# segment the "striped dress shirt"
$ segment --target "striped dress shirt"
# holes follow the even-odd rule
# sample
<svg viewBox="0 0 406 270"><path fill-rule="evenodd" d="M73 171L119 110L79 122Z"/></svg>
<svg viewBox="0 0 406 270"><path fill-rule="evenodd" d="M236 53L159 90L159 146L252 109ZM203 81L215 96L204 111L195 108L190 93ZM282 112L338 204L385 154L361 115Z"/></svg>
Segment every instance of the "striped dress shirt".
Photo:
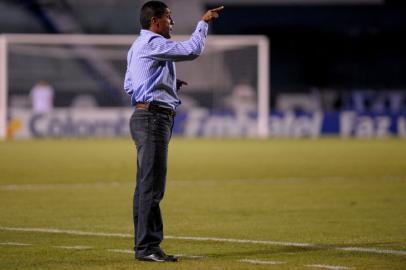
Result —
<svg viewBox="0 0 406 270"><path fill-rule="evenodd" d="M124 86L125 91L131 96L131 101L132 105L141 102L155 102L163 104L175 109L181 102L177 94L176 83L176 73L175 62L182 61L192 60L198 57L203 51L207 37L208 25L205 21L200 21L197 26L190 39L186 41L179 42L167 39L160 35L145 29L141 30L139 37L135 40L130 49L127 56L127 69L125 77Z"/></svg>

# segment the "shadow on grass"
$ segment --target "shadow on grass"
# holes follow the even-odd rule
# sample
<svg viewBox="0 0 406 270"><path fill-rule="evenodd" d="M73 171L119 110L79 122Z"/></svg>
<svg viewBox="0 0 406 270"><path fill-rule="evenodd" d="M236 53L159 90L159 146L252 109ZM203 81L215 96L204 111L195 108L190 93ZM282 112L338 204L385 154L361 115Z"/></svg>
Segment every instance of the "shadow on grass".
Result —
<svg viewBox="0 0 406 270"><path fill-rule="evenodd" d="M260 249L245 251L240 250L232 251L227 251L216 253L202 254L202 256L214 258L223 258L236 257L240 258L241 257L254 256L263 255L261 256L272 255L280 255L286 253L304 253L311 252L319 250L325 250L325 248L313 247L286 247L278 248L274 247L272 248L267 248L269 249L264 248Z"/></svg>
<svg viewBox="0 0 406 270"><path fill-rule="evenodd" d="M344 248L354 247L355 248L385 249L393 249L394 246L398 246L401 244L397 242L376 242L372 243L360 243L352 245L346 244L319 245L317 245L306 247L274 247L264 248L253 250L241 250L241 247L235 248L234 252L229 249L223 251L219 250L219 252L217 253L200 254L205 257L218 258L240 257L255 256L279 255L288 254L303 254L312 252L323 251L327 252L331 251L336 252L340 252L345 251ZM402 250L401 248L396 250ZM351 252L348 253L351 254Z"/></svg>

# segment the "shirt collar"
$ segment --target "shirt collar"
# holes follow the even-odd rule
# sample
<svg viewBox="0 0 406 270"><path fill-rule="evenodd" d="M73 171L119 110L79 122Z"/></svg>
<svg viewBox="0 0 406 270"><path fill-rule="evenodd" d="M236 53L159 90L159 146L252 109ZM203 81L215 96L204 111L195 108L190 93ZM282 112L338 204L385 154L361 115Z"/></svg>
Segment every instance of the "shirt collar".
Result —
<svg viewBox="0 0 406 270"><path fill-rule="evenodd" d="M140 34L142 36L162 36L158 34L146 29L141 29Z"/></svg>

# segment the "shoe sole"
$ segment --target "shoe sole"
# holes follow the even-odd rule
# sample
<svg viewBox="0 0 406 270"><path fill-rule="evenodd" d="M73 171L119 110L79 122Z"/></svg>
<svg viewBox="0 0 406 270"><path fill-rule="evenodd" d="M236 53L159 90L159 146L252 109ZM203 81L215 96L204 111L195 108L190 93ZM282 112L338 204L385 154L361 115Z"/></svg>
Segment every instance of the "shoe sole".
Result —
<svg viewBox="0 0 406 270"><path fill-rule="evenodd" d="M159 260L161 259L145 258L136 258L137 260L147 262L176 262L179 260L175 259L165 260L166 259Z"/></svg>

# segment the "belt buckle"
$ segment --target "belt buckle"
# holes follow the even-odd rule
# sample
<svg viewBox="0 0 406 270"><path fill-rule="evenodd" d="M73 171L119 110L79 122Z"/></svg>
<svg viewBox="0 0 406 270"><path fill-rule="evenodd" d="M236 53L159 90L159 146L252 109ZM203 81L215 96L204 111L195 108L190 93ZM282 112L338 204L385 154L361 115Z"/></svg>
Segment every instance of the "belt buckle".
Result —
<svg viewBox="0 0 406 270"><path fill-rule="evenodd" d="M149 111L150 109L149 103L144 103L140 102L135 105L136 108L144 110Z"/></svg>
<svg viewBox="0 0 406 270"><path fill-rule="evenodd" d="M176 115L176 111L170 108L164 107L157 104L151 103L138 103L136 106L139 104L141 106L137 107L140 108L144 109L148 111L153 111L160 112L162 113L170 116L173 117Z"/></svg>

